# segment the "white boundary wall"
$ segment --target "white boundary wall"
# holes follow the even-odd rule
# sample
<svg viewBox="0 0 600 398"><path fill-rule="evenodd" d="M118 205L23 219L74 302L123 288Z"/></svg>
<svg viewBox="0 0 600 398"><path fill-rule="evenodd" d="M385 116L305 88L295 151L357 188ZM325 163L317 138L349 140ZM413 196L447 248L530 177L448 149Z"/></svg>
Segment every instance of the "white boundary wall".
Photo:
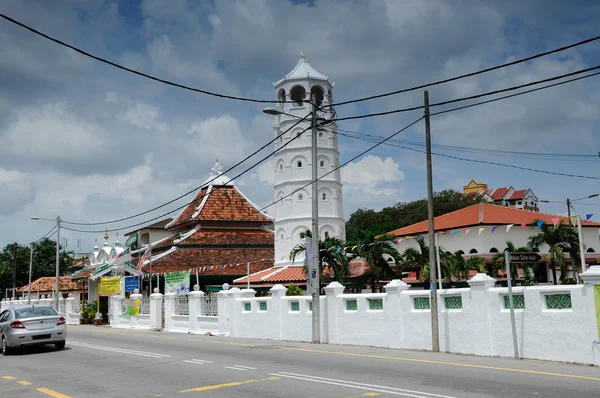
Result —
<svg viewBox="0 0 600 398"><path fill-rule="evenodd" d="M581 275L586 285L539 286L514 288L513 294L520 300L524 298L524 308L515 309L517 338L520 357L526 358L600 365L600 347L594 299L594 284L600 285L600 266L595 266ZM415 298L429 300L429 292L411 290L403 281L395 280L386 286L386 293L370 294L343 294L344 287L335 281L325 288L326 295L321 297L322 309L321 323L322 341L327 343L431 350L431 329L430 310L415 303ZM438 309L441 351L456 353L508 357L514 356L509 309L505 309L504 298L508 293L508 288L494 288L495 280L485 274L478 274L468 281L471 288L438 290ZM298 341L311 341L311 325L310 296L285 297L285 287L277 285L271 289L272 297L256 297L253 290L235 288L220 292L219 323L233 337L257 338ZM565 300L561 309L552 309L550 303L559 297Z"/></svg>

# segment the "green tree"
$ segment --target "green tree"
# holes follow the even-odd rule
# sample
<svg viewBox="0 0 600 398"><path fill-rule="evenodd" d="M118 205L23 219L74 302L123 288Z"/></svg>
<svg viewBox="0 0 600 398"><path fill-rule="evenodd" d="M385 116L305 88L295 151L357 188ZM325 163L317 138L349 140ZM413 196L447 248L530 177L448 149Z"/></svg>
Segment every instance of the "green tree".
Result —
<svg viewBox="0 0 600 398"><path fill-rule="evenodd" d="M473 256L465 259L461 251L457 251L446 255L442 263L444 267L444 280L454 282L468 280L470 271L486 272L485 260L481 257L477 256Z"/></svg>
<svg viewBox="0 0 600 398"><path fill-rule="evenodd" d="M506 270L505 257L504 251L508 250L511 253L527 252L530 250L526 247L516 247L512 241L506 241L506 249L502 251L495 254L492 260L492 269L494 277L500 277L499 270ZM517 270L520 268L525 270L529 269L527 264L515 263L511 262L511 276L513 280L517 279L519 275Z"/></svg>
<svg viewBox="0 0 600 398"><path fill-rule="evenodd" d="M304 294L301 288L294 284L290 284L287 289L286 292L286 296L301 296Z"/></svg>
<svg viewBox="0 0 600 398"><path fill-rule="evenodd" d="M389 244L389 240L394 238L390 236L381 236L380 238L357 245L352 254L365 260L368 266L371 280L372 292L376 292L375 284L381 279L398 275L401 279L402 271L402 257L398 250ZM395 265L393 269L388 261L392 261Z"/></svg>
<svg viewBox="0 0 600 398"><path fill-rule="evenodd" d="M557 285L556 268L557 253L565 252L570 254L572 258L578 258L579 254L578 237L577 233L573 228L566 226L560 222L555 226L543 223L538 234L531 236L528 240L528 246L529 250L539 252L541 247L548 246L551 259L551 266L553 277L553 283ZM568 278L568 272L561 273L561 280ZM532 224L537 226L537 220Z"/></svg>
<svg viewBox="0 0 600 398"><path fill-rule="evenodd" d="M319 257L320 281L326 282L332 279L339 282L343 282L350 274L349 261L345 254L337 250L346 244L341 239L334 237L327 237L323 240L319 239ZM306 243L300 243L294 247L290 253L290 258L293 262L299 254L306 252ZM300 237L303 239L312 239L312 234L310 230L301 232ZM333 273L333 277L329 272L325 272L326 268ZM305 270L306 273L306 265Z"/></svg>

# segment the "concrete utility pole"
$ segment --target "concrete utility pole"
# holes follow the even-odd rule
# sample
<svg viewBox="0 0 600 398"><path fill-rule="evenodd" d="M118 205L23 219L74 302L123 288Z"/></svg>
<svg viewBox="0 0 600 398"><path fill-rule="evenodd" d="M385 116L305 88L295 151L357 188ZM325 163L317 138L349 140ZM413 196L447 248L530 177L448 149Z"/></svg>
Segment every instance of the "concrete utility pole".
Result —
<svg viewBox="0 0 600 398"><path fill-rule="evenodd" d="M60 249L60 235L61 219L59 215L56 218L57 227L56 250L56 267L55 272L56 276L55 287L54 306L57 313L61 312L60 311L59 306L59 281Z"/></svg>
<svg viewBox="0 0 600 398"><path fill-rule="evenodd" d="M18 243L16 242L14 243L13 258L13 300L16 296L16 275L17 263L17 259Z"/></svg>
<svg viewBox="0 0 600 398"><path fill-rule="evenodd" d="M31 294L32 274L32 267L33 255L34 243L31 243L30 250L30 256L29 275L28 294L28 299L27 301L29 305L31 302Z"/></svg>
<svg viewBox="0 0 600 398"><path fill-rule="evenodd" d="M312 134L311 138L312 144L312 236L312 243L311 252L312 269L317 270L315 279L315 287L313 291L312 302L312 342L316 344L320 344L320 278L319 255L319 234L318 211L318 171L317 164L318 160L317 155L317 137L318 133L317 124L317 97L315 93L312 96L312 116L311 120Z"/></svg>
<svg viewBox="0 0 600 398"><path fill-rule="evenodd" d="M432 179L431 139L430 132L430 124L429 101L428 91L424 90L424 106L425 116L426 138L427 179L428 209L428 217L429 231L428 235L429 247L430 281L430 289L431 293L430 304L432 339L432 352L439 352L438 308L436 284L437 275L436 258L436 244L434 222L433 192Z"/></svg>

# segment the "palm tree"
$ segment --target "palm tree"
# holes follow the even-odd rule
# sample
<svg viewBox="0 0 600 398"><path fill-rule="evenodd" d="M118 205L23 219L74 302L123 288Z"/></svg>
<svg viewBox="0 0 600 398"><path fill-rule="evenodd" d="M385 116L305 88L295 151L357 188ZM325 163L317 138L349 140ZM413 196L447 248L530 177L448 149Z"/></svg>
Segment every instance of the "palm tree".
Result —
<svg viewBox="0 0 600 398"><path fill-rule="evenodd" d="M461 251L457 251L446 255L444 263L445 273L445 280L455 282L469 279L469 271L486 272L485 260L482 257L476 256L471 257L465 260Z"/></svg>
<svg viewBox="0 0 600 398"><path fill-rule="evenodd" d="M412 269L416 268L421 270L421 277L423 278L427 277L426 280L430 279L429 278L429 248L422 237L415 240L418 242L418 248L407 248L402 254L403 261L403 265L407 268Z"/></svg>
<svg viewBox="0 0 600 398"><path fill-rule="evenodd" d="M525 247L516 247L512 241L506 241L506 249L503 251L498 253L493 257L492 262L494 277L499 277L499 270L501 269L505 270L506 268L504 251L508 250L510 253L527 252L530 250ZM512 263L511 261L511 277L514 281L518 276L518 268L525 269L524 264Z"/></svg>
<svg viewBox="0 0 600 398"><path fill-rule="evenodd" d="M559 222L556 227L546 224L542 224L540 231L537 235L531 236L528 241L528 248L533 251L537 251L544 246L548 246L551 257L551 265L553 277L553 283L557 285L556 270L556 255L558 249L571 255L571 259L579 256L578 237L574 229L566 226ZM564 280L568 275L561 275L561 280ZM537 219L533 224L537 226Z"/></svg>
<svg viewBox="0 0 600 398"><path fill-rule="evenodd" d="M349 261L345 254L337 250L345 245L341 239L334 237L327 237L323 240L319 239L319 257L320 281L334 280L340 282L344 281L350 274ZM298 254L306 252L306 243L300 243L294 247L290 253L290 259L293 262ZM313 238L310 229L300 233L300 237L308 239ZM333 277L328 273L324 273L326 266L333 272Z"/></svg>
<svg viewBox="0 0 600 398"><path fill-rule="evenodd" d="M389 243L394 238L390 236L381 236L375 239L370 242L356 245L352 253L365 260L368 265L370 273L372 292L376 292L375 283L389 275L398 274L401 278L402 272L402 257L398 250ZM389 262L390 260L394 262L395 266L395 271L391 266Z"/></svg>

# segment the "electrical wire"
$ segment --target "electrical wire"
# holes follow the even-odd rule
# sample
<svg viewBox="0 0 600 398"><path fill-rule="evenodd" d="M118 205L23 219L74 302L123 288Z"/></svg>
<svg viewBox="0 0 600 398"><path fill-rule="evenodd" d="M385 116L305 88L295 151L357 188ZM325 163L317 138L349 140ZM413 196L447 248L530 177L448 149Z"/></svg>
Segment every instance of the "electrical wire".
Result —
<svg viewBox="0 0 600 398"><path fill-rule="evenodd" d="M477 71L434 82L381 94L356 99L333 104L330 106L338 106L366 101L390 96L417 90L450 82L474 76L492 71L526 62L535 59L576 47L598 40L600 36L596 36L591 38L566 46L517 60Z"/></svg>
<svg viewBox="0 0 600 398"><path fill-rule="evenodd" d="M111 224L124 221L147 214L153 211L157 210L166 206L195 192L203 186L209 184L217 179L219 175L216 176L203 184L194 188L191 190L169 201L145 211L126 217L118 219L101 222L94 222L86 223L66 221L62 221L63 224L77 225L90 226ZM279 138L291 130L311 115L310 113L303 118L298 117L300 120L278 135L273 139L255 151L239 162L227 169L222 174L228 173L232 170L248 160L255 155L273 143ZM284 147L280 147L268 156L272 155Z"/></svg>
<svg viewBox="0 0 600 398"><path fill-rule="evenodd" d="M33 242L31 243L37 243L47 238L49 239L49 238L53 236L56 232L55 230L57 226L55 224L52 229L45 234L40 238Z"/></svg>
<svg viewBox="0 0 600 398"><path fill-rule="evenodd" d="M430 107L436 107L450 104L479 98L519 89L543 83L561 79L595 70L600 69L600 65L589 68L583 69L573 72L545 79L535 81L520 85L492 91L475 95L430 104ZM368 118L388 115L407 112L422 109L424 109L424 105L399 109L388 111L338 118L337 121L352 120ZM445 112L441 111L434 114L440 114ZM468 105L461 109L469 107Z"/></svg>
<svg viewBox="0 0 600 398"><path fill-rule="evenodd" d="M272 156L274 154L271 153L252 166L244 170L244 171L232 178L222 186L218 186L211 191L211 193L205 193L200 197L196 197L191 201L168 212L148 220L128 226L110 229L100 230L82 230L66 227L61 227L64 229L75 232L88 233L94 233L111 232L134 228L138 226L145 225L151 222L162 218L186 207L198 200L203 198L207 195L209 195L222 188L230 182L242 176ZM304 132L305 132L312 127L310 125L297 135L289 140L289 141L280 147L274 153L280 150L302 136ZM205 185L204 183L201 187Z"/></svg>

